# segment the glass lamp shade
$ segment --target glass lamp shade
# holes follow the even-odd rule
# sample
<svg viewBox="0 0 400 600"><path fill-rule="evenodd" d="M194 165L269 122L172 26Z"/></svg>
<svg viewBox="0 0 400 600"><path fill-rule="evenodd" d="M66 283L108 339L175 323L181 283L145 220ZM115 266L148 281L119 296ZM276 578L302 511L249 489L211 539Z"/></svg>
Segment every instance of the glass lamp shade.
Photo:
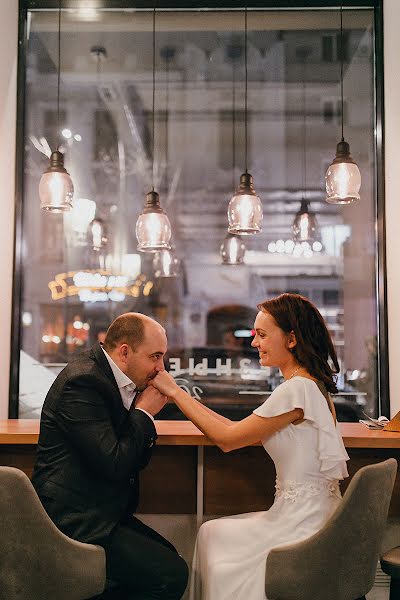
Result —
<svg viewBox="0 0 400 600"><path fill-rule="evenodd" d="M134 280L140 275L141 271L141 258L139 254L126 254L122 256L121 265L121 274L127 276L130 280Z"/></svg>
<svg viewBox="0 0 400 600"><path fill-rule="evenodd" d="M222 264L231 265L239 265L244 263L244 258L246 250L245 244L239 236L232 234L228 233L224 239L220 247L220 255L222 260Z"/></svg>
<svg viewBox="0 0 400 600"><path fill-rule="evenodd" d="M263 217L262 204L254 189L252 176L247 173L243 173L240 178L239 188L231 199L228 208L228 215L229 225L228 232L232 234L243 235L249 235L259 233L261 229L260 225Z"/></svg>
<svg viewBox="0 0 400 600"><path fill-rule="evenodd" d="M143 212L140 214L136 224L136 234L138 242L137 250L144 252L156 252L165 249L170 250L171 226L168 217L162 209L159 202L159 197L157 193L153 191L147 194L146 199L146 203Z"/></svg>
<svg viewBox="0 0 400 600"><path fill-rule="evenodd" d="M153 262L154 276L157 278L166 278L177 277L179 274L180 262L178 258L174 254L173 250L164 249L156 253L154 257Z"/></svg>
<svg viewBox="0 0 400 600"><path fill-rule="evenodd" d="M327 197L326 202L333 204L348 204L360 199L359 191L361 184L361 175L358 166L353 160L350 154L350 149L347 142L341 141L337 146L336 157L328 168L325 176Z"/></svg>
<svg viewBox="0 0 400 600"><path fill-rule="evenodd" d="M301 206L295 217L292 227L293 237L294 242L309 242L311 243L316 239L318 228L317 220L313 212L309 212L308 201L303 199L301 202Z"/></svg>
<svg viewBox="0 0 400 600"><path fill-rule="evenodd" d="M63 154L58 151L51 153L49 168L43 174L40 181L39 186L40 208L48 212L59 213L69 211L72 207L72 201L74 190L72 181L70 176L64 167L64 161Z"/></svg>
<svg viewBox="0 0 400 600"><path fill-rule="evenodd" d="M74 202L72 209L65 218L70 227L75 245L84 246L88 244L88 229L95 216L96 208L96 202L86 198L77 198Z"/></svg>
<svg viewBox="0 0 400 600"><path fill-rule="evenodd" d="M89 231L90 243L94 251L98 252L107 245L108 240L104 223L101 219L93 219L89 226Z"/></svg>

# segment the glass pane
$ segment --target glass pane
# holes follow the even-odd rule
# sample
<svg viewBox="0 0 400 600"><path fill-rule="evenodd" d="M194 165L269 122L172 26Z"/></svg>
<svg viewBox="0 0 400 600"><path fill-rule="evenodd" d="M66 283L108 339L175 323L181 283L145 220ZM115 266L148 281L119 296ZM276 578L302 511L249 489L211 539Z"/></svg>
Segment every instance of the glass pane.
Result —
<svg viewBox="0 0 400 600"><path fill-rule="evenodd" d="M245 121L244 14L239 11L157 11L156 24L155 148L152 144L152 11L94 10L89 13L71 9L62 12L60 120L57 116L57 12L31 11L27 58L25 168L23 219L23 298L19 417L37 417L49 384L67 361L103 338L112 319L125 311L139 311L154 317L166 327L169 340L169 369L195 397L235 419L249 414L282 379L275 369L260 369L257 352L249 346L257 303L287 290L304 294L319 307L329 326L341 364L336 402L339 420L359 420L363 411L376 416L378 408L377 365L376 221L374 132L373 11L344 11L344 133L362 175L361 199L356 205L340 206L326 204L324 176L341 135L339 11L248 11L248 166L265 211L261 234L242 238L246 248L245 265L221 265L220 246L227 233L227 205L245 167ZM165 257L138 253L134 226L153 181L154 160L154 184L171 222L176 259L172 264L176 277L161 277ZM49 214L39 210L38 183L59 138L75 188L74 211L66 214ZM294 244L291 226L304 198L318 221L318 231L311 243ZM182 418L172 404L163 412L166 418ZM89 226L93 218L100 219L96 235Z"/></svg>

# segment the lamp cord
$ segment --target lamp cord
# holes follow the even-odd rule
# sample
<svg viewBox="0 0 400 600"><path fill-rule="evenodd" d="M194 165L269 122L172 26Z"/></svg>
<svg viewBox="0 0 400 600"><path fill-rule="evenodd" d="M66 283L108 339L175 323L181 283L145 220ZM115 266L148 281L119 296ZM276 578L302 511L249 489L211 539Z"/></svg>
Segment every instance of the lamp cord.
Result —
<svg viewBox="0 0 400 600"><path fill-rule="evenodd" d="M165 181L166 193L168 196L169 174L169 130L168 132L169 126L169 56L166 61L166 100L165 123Z"/></svg>
<svg viewBox="0 0 400 600"><path fill-rule="evenodd" d="M340 68L341 90L341 136L342 134L341 140L343 143L344 139L344 116L343 109L344 105L343 90L343 2L341 2L340 7Z"/></svg>
<svg viewBox="0 0 400 600"><path fill-rule="evenodd" d="M306 88L305 75L306 71L305 67L306 63L306 59L304 56L303 63L303 78L302 93L303 115L303 123L302 132L303 144L302 161L303 183L302 181L303 189L303 199L306 199L306 193L307 171L306 148Z"/></svg>
<svg viewBox="0 0 400 600"><path fill-rule="evenodd" d="M153 11L153 40L152 44L153 48L153 67L152 84L153 88L152 93L152 190L154 193L154 181L155 177L154 172L154 167L155 159L154 161L155 147L155 24L156 10L154 6Z"/></svg>
<svg viewBox="0 0 400 600"><path fill-rule="evenodd" d="M235 93L236 89L235 80L235 63L233 59L232 64L232 188L235 189L235 170L236 158L235 137L235 133L236 121L235 108L236 102Z"/></svg>
<svg viewBox="0 0 400 600"><path fill-rule="evenodd" d="M61 0L59 0L58 21L58 63L57 86L57 152L61 144L60 121L60 83L61 61Z"/></svg>
<svg viewBox="0 0 400 600"><path fill-rule="evenodd" d="M97 67L96 71L97 87L97 101L99 109L100 109L101 103L100 86L101 82L101 55L99 50L97 53Z"/></svg>
<svg viewBox="0 0 400 600"><path fill-rule="evenodd" d="M245 57L245 171L247 175L248 169L248 142L247 119L247 106L248 84L248 78L247 55L247 3L245 9L245 45L244 49Z"/></svg>

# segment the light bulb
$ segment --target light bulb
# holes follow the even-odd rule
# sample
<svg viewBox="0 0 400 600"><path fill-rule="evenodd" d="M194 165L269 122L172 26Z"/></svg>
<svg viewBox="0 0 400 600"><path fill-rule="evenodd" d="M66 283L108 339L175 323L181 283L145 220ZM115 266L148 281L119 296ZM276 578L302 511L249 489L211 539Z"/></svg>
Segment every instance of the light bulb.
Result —
<svg viewBox="0 0 400 600"><path fill-rule="evenodd" d="M89 226L89 231L91 239L91 245L94 251L98 252L107 245L108 240L104 223L101 219L93 219Z"/></svg>
<svg viewBox="0 0 400 600"><path fill-rule="evenodd" d="M178 258L174 254L173 250L164 249L156 253L153 260L153 264L154 274L156 278L162 278L177 277L179 273L180 262Z"/></svg>
<svg viewBox="0 0 400 600"><path fill-rule="evenodd" d="M361 175L358 166L353 160L350 154L350 149L348 143L343 141L337 145L336 157L328 168L325 176L327 197L326 202L333 204L348 204L360 199L359 191L361 184Z"/></svg>
<svg viewBox="0 0 400 600"><path fill-rule="evenodd" d="M56 151L51 154L49 168L43 174L40 181L39 186L40 207L48 212L59 213L69 211L72 207L72 201L74 190L72 181L70 176L64 167L64 161L62 153Z"/></svg>
<svg viewBox="0 0 400 600"><path fill-rule="evenodd" d="M87 245L87 235L89 224L93 221L96 210L96 202L86 198L77 198L74 202L73 208L66 217L70 224L71 229L74 235L76 245Z"/></svg>
<svg viewBox="0 0 400 600"><path fill-rule="evenodd" d="M309 212L308 203L304 198L301 202L301 206L295 217L292 227L294 242L312 242L315 240L318 227L316 218L313 212Z"/></svg>
<svg viewBox="0 0 400 600"><path fill-rule="evenodd" d="M293 250L295 246L295 242L293 240L289 239L285 241L285 253L288 254L292 254Z"/></svg>
<svg viewBox="0 0 400 600"><path fill-rule="evenodd" d="M318 240L313 243L312 248L314 252L321 252L323 248L322 243Z"/></svg>
<svg viewBox="0 0 400 600"><path fill-rule="evenodd" d="M279 238L276 242L276 251L279 253L284 253L285 251L285 244L284 240L280 239Z"/></svg>
<svg viewBox="0 0 400 600"><path fill-rule="evenodd" d="M142 213L140 214L136 224L136 234L138 242L137 250L144 252L154 252L165 249L170 249L171 227L168 217L162 209L159 202L159 197L156 192L152 191L146 195L146 204Z"/></svg>
<svg viewBox="0 0 400 600"><path fill-rule="evenodd" d="M228 208L228 215L229 225L228 232L232 234L246 235L255 234L261 231L260 225L263 217L262 204L254 189L252 176L247 173L241 174L239 187L237 191L231 199Z"/></svg>
<svg viewBox="0 0 400 600"><path fill-rule="evenodd" d="M121 265L121 273L126 276L131 280L133 280L137 278L141 272L141 259L140 255L135 253L136 254L126 254L122 256Z"/></svg>
<svg viewBox="0 0 400 600"><path fill-rule="evenodd" d="M246 250L245 244L239 236L232 234L228 233L220 247L220 254L223 264L232 265L238 265L244 263L244 258Z"/></svg>

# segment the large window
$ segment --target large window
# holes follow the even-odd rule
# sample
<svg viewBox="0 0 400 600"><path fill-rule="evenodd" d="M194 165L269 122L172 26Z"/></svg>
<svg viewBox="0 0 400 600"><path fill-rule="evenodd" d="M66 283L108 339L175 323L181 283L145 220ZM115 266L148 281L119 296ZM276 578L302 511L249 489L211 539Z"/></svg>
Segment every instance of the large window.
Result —
<svg viewBox="0 0 400 600"><path fill-rule="evenodd" d="M62 11L61 69L61 135L66 164L75 184L75 210L63 216L45 213L39 209L38 183L57 138L57 10L28 10L25 62L25 137L20 157L24 165L21 236L17 238L22 300L13 334L20 351L19 377L13 380L12 416L37 418L50 383L66 362L102 338L109 324L118 314L133 310L151 315L165 325L169 340L169 370L200 400L236 419L250 413L280 381L280 373L258 367L258 356L249 344L257 303L287 290L305 294L319 307L329 326L341 364L336 402L339 420L358 420L364 412L377 416L387 404L381 365L385 341L379 316L384 308L382 265L377 258L378 166L376 139L377 106L374 9L343 10L344 44L340 53L339 10L248 10L248 159L255 186L264 204L263 233L242 239L246 247L245 265L221 265L220 247L227 230L227 205L244 167L244 13L237 10L157 10L156 21L155 185L171 220L177 264L177 277L161 277L159 257L136 252L135 223L151 185L152 145L152 12L147 10L66 9ZM325 203L324 176L341 135L340 60L343 56L345 136L362 173L361 201L348 207ZM314 243L299 247L293 244L291 226L304 198L319 221ZM94 216L105 223L107 243L95 249L87 227ZM166 418L181 418L173 405L163 411Z"/></svg>

